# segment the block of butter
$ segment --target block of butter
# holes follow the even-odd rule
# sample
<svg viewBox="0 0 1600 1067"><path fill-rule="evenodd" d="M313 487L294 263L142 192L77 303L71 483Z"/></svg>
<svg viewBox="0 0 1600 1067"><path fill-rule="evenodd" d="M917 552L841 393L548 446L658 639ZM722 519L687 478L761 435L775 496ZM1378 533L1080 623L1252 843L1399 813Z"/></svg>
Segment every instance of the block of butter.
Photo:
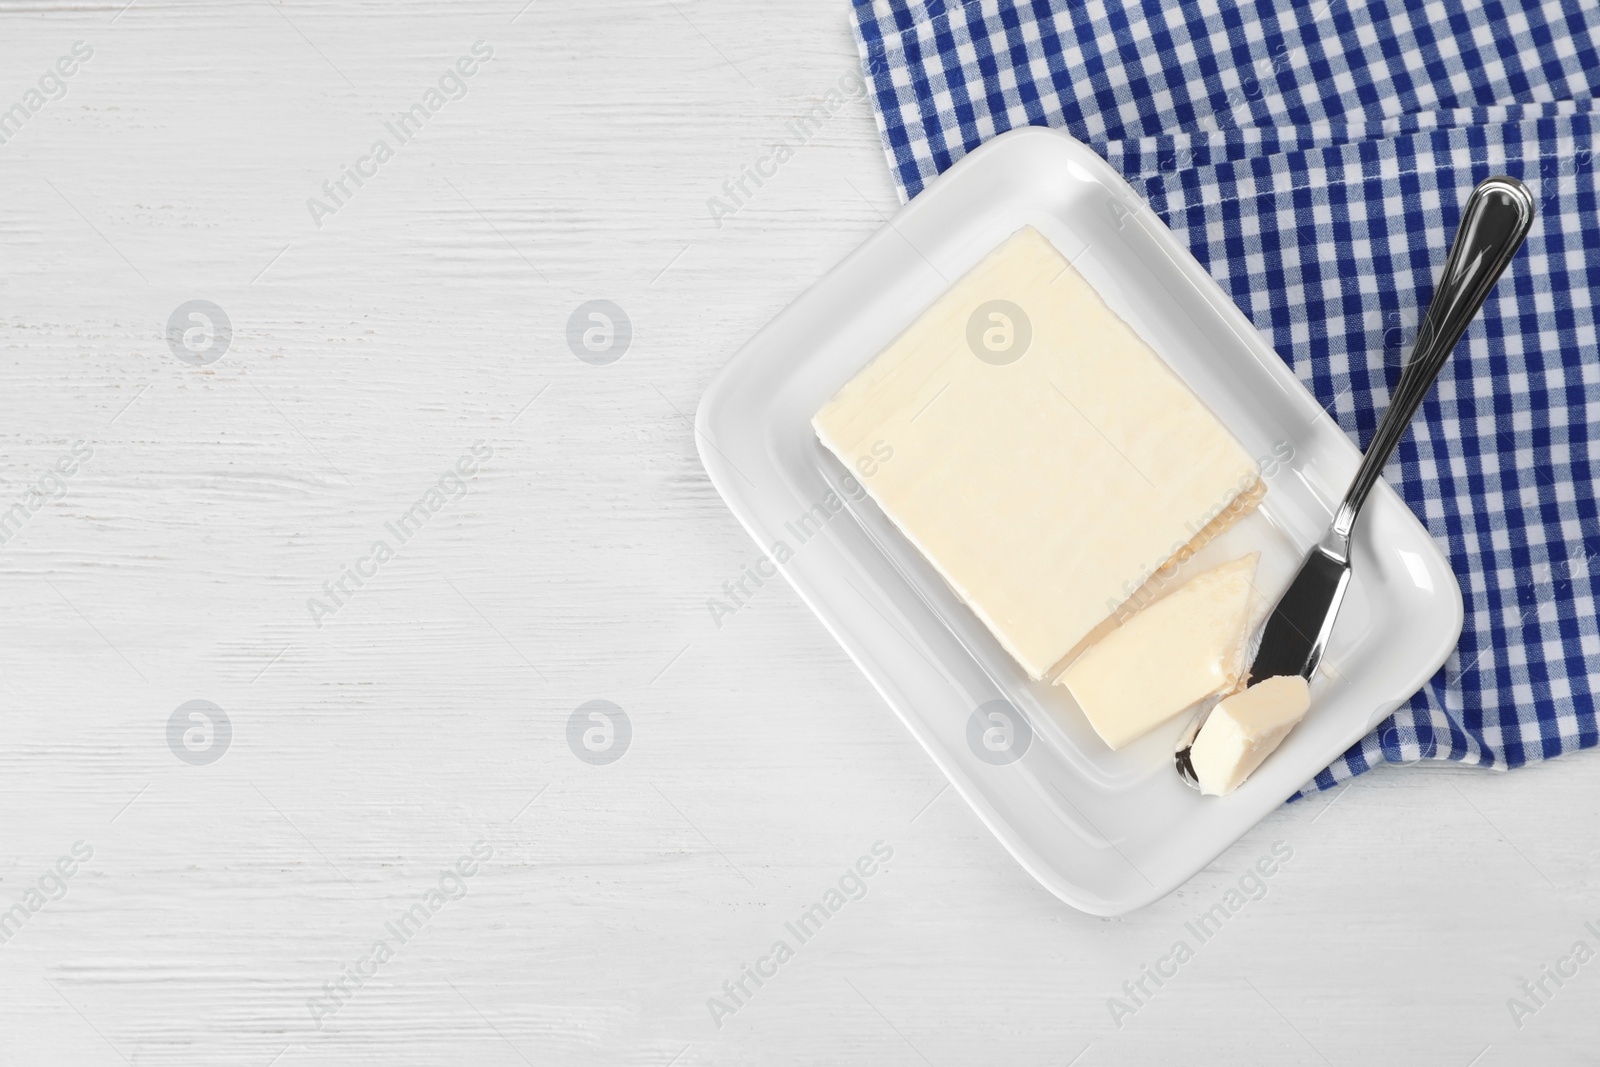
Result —
<svg viewBox="0 0 1600 1067"><path fill-rule="evenodd" d="M1191 747L1190 760L1202 793L1210 795L1230 795L1271 754L1306 713L1309 706L1309 685L1301 676L1272 677L1223 700L1211 712Z"/></svg>
<svg viewBox="0 0 1600 1067"><path fill-rule="evenodd" d="M1261 499L1259 468L1235 439L1164 362L1037 230L1022 228L954 284L814 416L818 438L853 471L861 471L867 491L1032 677L1042 678L1173 557L1220 531Z"/></svg>
<svg viewBox="0 0 1600 1067"><path fill-rule="evenodd" d="M1135 615L1075 659L1056 680L1068 688L1099 736L1115 751L1206 698L1235 688L1243 674L1246 636L1255 600L1252 581L1259 554L1254 553L1200 574Z"/></svg>

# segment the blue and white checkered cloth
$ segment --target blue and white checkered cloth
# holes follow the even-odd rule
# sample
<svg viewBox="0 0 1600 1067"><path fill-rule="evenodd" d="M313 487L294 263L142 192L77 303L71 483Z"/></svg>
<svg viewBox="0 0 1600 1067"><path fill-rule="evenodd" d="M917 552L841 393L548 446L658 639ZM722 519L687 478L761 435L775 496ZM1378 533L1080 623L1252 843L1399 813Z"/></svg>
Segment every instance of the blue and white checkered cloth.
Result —
<svg viewBox="0 0 1600 1067"><path fill-rule="evenodd" d="M1593 294L1600 283L1600 179L1591 148L1600 117L1590 86L1600 85L1600 4L1583 3L1291 0L1274 5L1243 0L968 0L853 0L858 40L891 165L905 197L991 136L1020 125L1058 126L1094 147L1142 193L1355 441L1364 447L1384 409L1471 187L1493 173L1520 176L1541 201L1534 230L1440 378L1386 474L1449 556L1465 597L1465 627L1456 653L1416 696L1305 788L1326 790L1380 762L1449 759L1501 769L1599 744L1594 694L1600 675L1595 603L1600 586L1600 509L1594 478L1600 455L1600 376Z"/></svg>

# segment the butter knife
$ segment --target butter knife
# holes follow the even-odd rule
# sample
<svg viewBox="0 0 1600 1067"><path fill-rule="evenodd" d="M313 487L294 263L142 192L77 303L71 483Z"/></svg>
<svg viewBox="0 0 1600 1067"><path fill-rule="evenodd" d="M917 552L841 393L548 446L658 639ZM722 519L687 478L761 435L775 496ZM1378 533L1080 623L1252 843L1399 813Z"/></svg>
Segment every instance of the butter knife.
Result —
<svg viewBox="0 0 1600 1067"><path fill-rule="evenodd" d="M1460 339L1529 232L1535 213L1534 197L1523 183L1507 175L1486 178L1470 194L1436 290L1420 325L1409 361L1328 531L1312 550L1263 626L1247 684L1278 676L1300 675L1310 681L1324 653L1351 576L1351 540L1360 510L1429 390ZM1176 744L1174 756L1178 773L1188 784L1198 788L1189 752L1210 710L1197 714Z"/></svg>

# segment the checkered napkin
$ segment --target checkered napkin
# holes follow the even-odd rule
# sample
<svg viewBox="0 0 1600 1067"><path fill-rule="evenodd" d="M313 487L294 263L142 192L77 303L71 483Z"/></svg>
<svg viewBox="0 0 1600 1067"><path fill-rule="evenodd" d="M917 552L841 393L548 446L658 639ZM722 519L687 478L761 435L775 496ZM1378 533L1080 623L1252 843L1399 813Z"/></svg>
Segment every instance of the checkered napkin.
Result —
<svg viewBox="0 0 1600 1067"><path fill-rule="evenodd" d="M1328 789L1380 762L1450 759L1501 769L1599 744L1594 694L1600 675L1595 605L1600 583L1600 510L1594 478L1600 455L1600 379L1593 286L1600 283L1600 180L1591 150L1600 115L1589 89L1600 82L1600 8L1596 4L1313 0L1258 5L1245 0L1033 0L854 0L857 35L891 165L906 197L990 136L1020 125L1059 126L1092 146L1123 173L1235 300L1327 410L1364 448L1393 388L1471 187L1493 173L1520 176L1540 200L1535 228L1434 387L1386 474L1452 561L1466 602L1465 626L1457 651L1415 697L1305 788Z"/></svg>

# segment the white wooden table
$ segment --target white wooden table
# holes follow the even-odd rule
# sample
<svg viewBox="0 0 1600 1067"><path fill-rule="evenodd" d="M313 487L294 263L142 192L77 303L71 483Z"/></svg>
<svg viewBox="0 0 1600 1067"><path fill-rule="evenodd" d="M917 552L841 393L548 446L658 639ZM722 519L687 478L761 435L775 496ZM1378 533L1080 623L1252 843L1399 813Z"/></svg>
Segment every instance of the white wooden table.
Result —
<svg viewBox="0 0 1600 1067"><path fill-rule="evenodd" d="M896 201L866 101L854 98L801 142L789 122L849 76L856 63L843 0L391 3L8 3L0 20L0 109L22 102L1 146L0 505L18 504L1 550L0 876L0 972L0 1064L698 1064L1593 1063L1600 962L1588 962L1535 1003L1518 987L1582 942L1600 951L1600 759L1585 755L1501 777L1459 768L1386 769L1275 815L1169 899L1116 922L1076 914L1033 883L976 821L789 587L769 582L719 628L706 603L759 556L701 472L688 418L707 382L741 342L878 225ZM579 304L603 298L623 308L633 332L623 358L604 366L574 358L567 321ZM569 744L569 718L591 699L623 708L632 732L620 761L583 761ZM1293 857L1204 944L1187 928L1277 844ZM893 856L804 944L786 928L876 845ZM783 140L792 155L722 219L707 204ZM169 345L167 319L195 299L224 309L231 339L197 330ZM421 125L402 141L387 128L461 60ZM1162 986L1143 976L1182 939L1194 952ZM205 721L174 713L196 699L220 708Z"/></svg>

